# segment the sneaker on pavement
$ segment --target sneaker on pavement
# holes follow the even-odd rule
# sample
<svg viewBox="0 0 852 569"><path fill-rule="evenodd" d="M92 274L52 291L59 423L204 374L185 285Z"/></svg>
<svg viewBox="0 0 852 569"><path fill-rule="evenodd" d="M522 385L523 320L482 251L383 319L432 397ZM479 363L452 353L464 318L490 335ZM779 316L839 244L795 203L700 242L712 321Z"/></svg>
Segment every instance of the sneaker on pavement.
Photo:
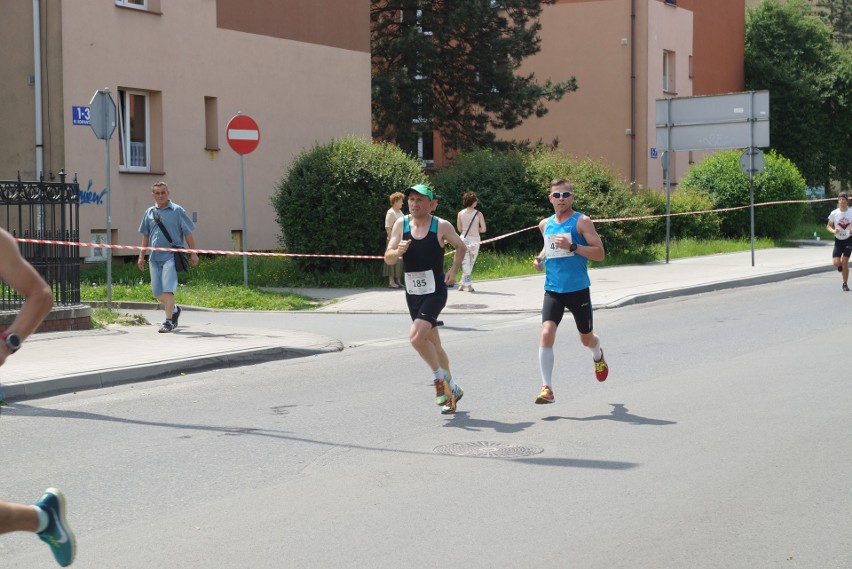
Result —
<svg viewBox="0 0 852 569"><path fill-rule="evenodd" d="M447 379L435 379L434 382L436 393L436 405L442 405L446 403L448 398L449 388L449 383Z"/></svg>
<svg viewBox="0 0 852 569"><path fill-rule="evenodd" d="M172 331L174 327L171 321L167 320L160 326L159 333L168 333Z"/></svg>
<svg viewBox="0 0 852 569"><path fill-rule="evenodd" d="M451 394L448 398L446 404L442 407L441 414L454 414L456 411L457 404L459 400L463 397L464 393L463 389L457 384L453 390L448 390Z"/></svg>
<svg viewBox="0 0 852 569"><path fill-rule="evenodd" d="M848 287L847 283L843 283L842 288L843 291L849 291L849 287Z"/></svg>
<svg viewBox="0 0 852 569"><path fill-rule="evenodd" d="M176 305L174 311L172 315L171 320L173 327L173 329L177 327L178 325L179 318L181 314L182 310L179 306Z"/></svg>
<svg viewBox="0 0 852 569"><path fill-rule="evenodd" d="M451 390L452 397L448 398L447 403L442 407L441 414L454 414L456 411L456 407L459 400L463 397L464 393L463 389L457 384L456 384L455 388Z"/></svg>
<svg viewBox="0 0 852 569"><path fill-rule="evenodd" d="M603 382L607 379L608 375L608 366L606 362L603 354L603 350L601 350L602 355L600 361L594 361L595 369L595 376L599 382Z"/></svg>
<svg viewBox="0 0 852 569"><path fill-rule="evenodd" d="M544 385L541 389L540 393L534 402L537 404L544 404L553 403L555 399L552 389L548 386Z"/></svg>
<svg viewBox="0 0 852 569"><path fill-rule="evenodd" d="M48 488L35 505L46 513L49 519L47 528L38 534L39 538L50 546L55 559L60 566L65 567L71 565L74 560L76 552L75 537L68 524L65 516L66 508L66 499L60 490L56 488Z"/></svg>

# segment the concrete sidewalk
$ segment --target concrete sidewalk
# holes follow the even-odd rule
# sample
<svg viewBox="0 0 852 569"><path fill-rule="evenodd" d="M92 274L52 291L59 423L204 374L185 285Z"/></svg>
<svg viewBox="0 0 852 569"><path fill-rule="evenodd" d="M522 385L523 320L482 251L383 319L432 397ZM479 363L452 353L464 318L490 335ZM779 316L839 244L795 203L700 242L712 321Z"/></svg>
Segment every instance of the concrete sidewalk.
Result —
<svg viewBox="0 0 852 569"><path fill-rule="evenodd" d="M339 351L344 347L338 339L305 332L237 327L220 323L228 319L218 318L215 325L194 320L193 325L170 334L158 334L155 326L114 326L100 330L43 333L29 337L20 352L9 358L2 368L2 384L6 401L39 397L52 393L96 388L188 372ZM753 267L750 251L684 259L658 263L600 268L591 271L592 299L596 309L610 308L671 297L736 287L755 285L834 270L831 264L831 242L815 242L796 248L782 248L756 251ZM476 293L450 291L445 314L483 313L536 313L540 310L544 276L539 275L475 282ZM317 311L345 314L407 314L403 291L384 289L290 289L314 298L334 301Z"/></svg>

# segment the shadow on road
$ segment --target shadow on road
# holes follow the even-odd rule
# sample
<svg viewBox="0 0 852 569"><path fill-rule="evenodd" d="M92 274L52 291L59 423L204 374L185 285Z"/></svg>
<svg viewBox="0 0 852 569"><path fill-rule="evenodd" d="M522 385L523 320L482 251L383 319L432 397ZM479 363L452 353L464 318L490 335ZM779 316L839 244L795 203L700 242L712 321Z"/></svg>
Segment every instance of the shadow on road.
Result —
<svg viewBox="0 0 852 569"><path fill-rule="evenodd" d="M659 426L677 424L673 421L648 418L629 413L629 411L624 404L610 404L613 408L612 413L605 415L598 415L586 417L570 417L554 416L544 417L543 420L548 421L564 420L583 421L588 421L609 420L628 423L638 425L655 425Z"/></svg>

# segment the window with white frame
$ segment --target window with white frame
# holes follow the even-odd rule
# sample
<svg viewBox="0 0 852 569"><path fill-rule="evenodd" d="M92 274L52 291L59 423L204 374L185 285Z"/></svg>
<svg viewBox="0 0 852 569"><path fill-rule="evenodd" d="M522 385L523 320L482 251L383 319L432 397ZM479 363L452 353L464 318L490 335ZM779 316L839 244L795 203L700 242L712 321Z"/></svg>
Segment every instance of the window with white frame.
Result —
<svg viewBox="0 0 852 569"><path fill-rule="evenodd" d="M663 92L674 93L675 91L675 53L664 49L663 56Z"/></svg>
<svg viewBox="0 0 852 569"><path fill-rule="evenodd" d="M148 92L118 89L118 116L119 140L120 155L119 160L120 170L127 171L146 172L150 171L151 148L150 143L150 104Z"/></svg>
<svg viewBox="0 0 852 569"><path fill-rule="evenodd" d="M121 6L142 9L148 9L148 0L115 0L115 5Z"/></svg>

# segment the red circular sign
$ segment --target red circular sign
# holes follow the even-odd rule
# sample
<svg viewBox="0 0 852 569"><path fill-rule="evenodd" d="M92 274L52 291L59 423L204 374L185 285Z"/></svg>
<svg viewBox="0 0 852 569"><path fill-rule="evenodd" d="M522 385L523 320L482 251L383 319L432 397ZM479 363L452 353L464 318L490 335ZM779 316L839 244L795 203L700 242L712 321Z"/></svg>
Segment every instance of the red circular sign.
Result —
<svg viewBox="0 0 852 569"><path fill-rule="evenodd" d="M234 151L241 155L250 153L256 149L260 140L259 128L257 124L252 118L247 115L238 114L231 119L226 128L226 137L229 144Z"/></svg>

